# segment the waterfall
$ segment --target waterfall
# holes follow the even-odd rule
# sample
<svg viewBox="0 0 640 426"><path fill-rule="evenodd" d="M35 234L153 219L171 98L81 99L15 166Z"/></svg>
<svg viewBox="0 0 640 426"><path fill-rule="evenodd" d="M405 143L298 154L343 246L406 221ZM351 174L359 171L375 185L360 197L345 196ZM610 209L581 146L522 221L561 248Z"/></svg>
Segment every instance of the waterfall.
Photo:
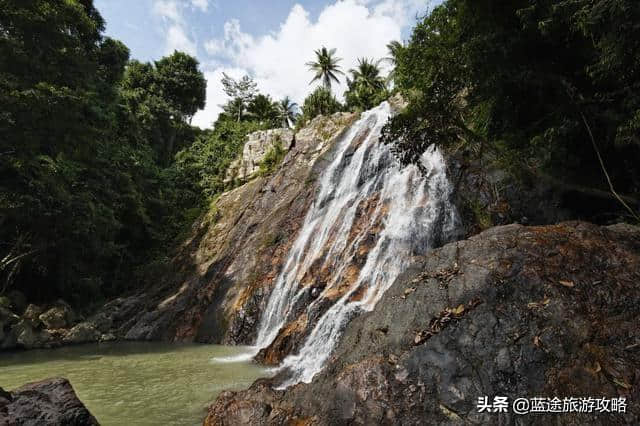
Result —
<svg viewBox="0 0 640 426"><path fill-rule="evenodd" d="M321 174L317 196L289 253L282 270L277 278L259 327L256 348L265 348L273 342L281 328L290 320L297 302L311 290L304 282L319 271L331 271L320 294L304 308L310 319L314 313L320 316L298 353L285 358L281 366L293 372L282 388L300 382L309 382L318 373L336 345L347 322L359 312L372 310L385 292L399 275L410 264L412 256L423 254L433 246L451 237L456 228L457 213L449 201L451 192L442 155L436 147L431 147L420 157L426 173L421 173L416 165L401 167L395 159L389 147L380 142L381 130L391 113L390 105L386 102L364 114L337 143L334 161ZM359 257L360 261L354 278L354 260ZM327 310L327 300L334 302Z"/></svg>

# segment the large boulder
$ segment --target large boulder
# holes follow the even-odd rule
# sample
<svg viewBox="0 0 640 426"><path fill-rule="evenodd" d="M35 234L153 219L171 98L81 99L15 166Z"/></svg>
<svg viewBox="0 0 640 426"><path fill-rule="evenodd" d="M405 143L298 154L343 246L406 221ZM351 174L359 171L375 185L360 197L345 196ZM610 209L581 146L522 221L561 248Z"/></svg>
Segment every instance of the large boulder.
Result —
<svg viewBox="0 0 640 426"><path fill-rule="evenodd" d="M7 341L11 336L11 328L20 321L20 317L19 317L11 311L5 307L0 307L0 349L14 346Z"/></svg>
<svg viewBox="0 0 640 426"><path fill-rule="evenodd" d="M364 313L352 320L326 366L309 384L299 384L280 391L275 389L287 372L273 379L259 380L246 391L222 393L210 409L207 425L242 424L517 424L521 425L548 424L577 425L640 424L640 363L640 228L627 225L600 227L582 222L567 222L556 225L535 227L511 225L492 228L467 240L448 244L422 257L394 283L372 312ZM517 398L626 398L626 413L600 412L515 415L510 405L506 413L478 411L478 399L486 396L490 402L497 396L507 397L510 404Z"/></svg>
<svg viewBox="0 0 640 426"><path fill-rule="evenodd" d="M100 332L93 323L89 322L81 322L73 327L65 334L63 338L63 342L67 344L78 344L82 343L95 342L100 340L101 336Z"/></svg>
<svg viewBox="0 0 640 426"><path fill-rule="evenodd" d="M69 381L63 378L56 378L28 384L9 392L0 389L0 425L23 425L27 426L52 425L66 425L73 426L98 425L99 423L77 397Z"/></svg>
<svg viewBox="0 0 640 426"><path fill-rule="evenodd" d="M27 319L22 319L11 328L11 333L15 338L15 343L17 347L28 349L32 349L46 347L50 347L53 342L53 335L47 330L39 328L37 324L34 325L33 322ZM7 346L9 349L11 346Z"/></svg>
<svg viewBox="0 0 640 426"><path fill-rule="evenodd" d="M54 306L38 316L39 320L44 324L47 329L58 329L65 328L71 325L75 319L75 315L71 307L66 303L62 301L58 301Z"/></svg>

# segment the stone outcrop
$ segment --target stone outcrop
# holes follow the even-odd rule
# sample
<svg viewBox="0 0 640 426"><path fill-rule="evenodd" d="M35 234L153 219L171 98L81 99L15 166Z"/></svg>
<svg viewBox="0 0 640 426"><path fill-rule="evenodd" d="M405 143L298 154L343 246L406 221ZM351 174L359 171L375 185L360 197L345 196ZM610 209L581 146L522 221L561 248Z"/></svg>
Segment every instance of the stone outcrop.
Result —
<svg viewBox="0 0 640 426"><path fill-rule="evenodd" d="M0 389L0 425L34 425L53 425L88 426L99 425L97 421L77 397L69 381L62 378L56 378L28 384L9 392Z"/></svg>
<svg viewBox="0 0 640 426"><path fill-rule="evenodd" d="M552 224L570 220L582 220L602 225L606 225L624 220L627 213L611 192L569 184L563 180L557 179L534 170L519 171L520 176L516 178L513 173L506 171L504 163L496 159L494 155L486 153L479 159L477 153L465 152L447 152L449 178L454 186L455 202L465 227L464 232L466 236L474 235L490 227L515 223L530 225L539 225ZM625 201L637 211L640 207L637 201L627 197Z"/></svg>
<svg viewBox="0 0 640 426"><path fill-rule="evenodd" d="M60 301L52 307L38 316L39 319L47 329L57 329L66 328L75 322L75 315L69 305L62 301Z"/></svg>
<svg viewBox="0 0 640 426"><path fill-rule="evenodd" d="M291 129L284 128L253 132L249 135L243 149L241 156L230 165L226 176L225 181L229 182L234 180L245 181L258 171L261 163L267 153L278 143L283 150L287 151L293 146L294 140L294 134Z"/></svg>
<svg viewBox="0 0 640 426"><path fill-rule="evenodd" d="M48 348L57 347L63 345L116 340L124 336L117 330L125 321L130 319L138 312L144 298L143 294L126 298L116 299L108 303L88 319L82 320L65 301L60 300L45 308L32 304L28 305L20 315L17 314L14 305L0 306L0 350Z"/></svg>
<svg viewBox="0 0 640 426"><path fill-rule="evenodd" d="M445 245L421 258L399 278L371 313L364 313L352 320L325 368L308 384L298 384L283 391L273 389L288 373L282 372L276 378L259 380L246 391L222 393L210 409L206 425L269 424L540 424L547 423L568 425L639 424L640 418L640 349L640 228L627 225L601 227L582 222L568 222L547 226L508 225L492 228L469 239ZM627 405L625 414L535 414L523 415L477 412L476 403L481 396L524 397L626 397Z"/></svg>
<svg viewBox="0 0 640 426"><path fill-rule="evenodd" d="M64 336L63 341L66 343L77 344L81 343L94 342L99 340L102 334L99 332L94 324L87 322L83 322L76 325L69 330Z"/></svg>

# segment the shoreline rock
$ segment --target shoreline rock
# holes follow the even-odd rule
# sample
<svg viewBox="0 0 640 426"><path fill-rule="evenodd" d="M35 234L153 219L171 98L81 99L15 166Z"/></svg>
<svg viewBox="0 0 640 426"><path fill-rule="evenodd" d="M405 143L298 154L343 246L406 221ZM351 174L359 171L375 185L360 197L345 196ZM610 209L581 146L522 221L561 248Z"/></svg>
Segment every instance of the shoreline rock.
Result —
<svg viewBox="0 0 640 426"><path fill-rule="evenodd" d="M94 426L99 424L95 418L78 398L69 381L63 378L54 378L27 384L9 392L0 388L0 425L58 425L81 426Z"/></svg>

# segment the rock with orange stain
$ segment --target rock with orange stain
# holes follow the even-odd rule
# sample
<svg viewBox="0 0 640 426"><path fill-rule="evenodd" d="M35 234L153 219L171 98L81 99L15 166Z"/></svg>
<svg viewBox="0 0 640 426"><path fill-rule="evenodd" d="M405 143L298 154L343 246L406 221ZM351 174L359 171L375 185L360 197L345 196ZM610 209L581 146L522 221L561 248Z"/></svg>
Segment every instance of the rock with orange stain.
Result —
<svg viewBox="0 0 640 426"><path fill-rule="evenodd" d="M169 269L154 286L146 291L136 312L118 329L127 339L150 340L192 341L237 344L251 344L256 335L259 318L271 289L315 195L315 180L328 164L335 142L356 118L357 114L339 113L329 117L318 117L297 133L281 166L270 176L258 177L220 196L205 215L194 225L192 234L181 246Z"/></svg>
<svg viewBox="0 0 640 426"><path fill-rule="evenodd" d="M289 374L285 369L272 379L261 380L245 391L224 393L209 409L208 424L230 420L233 424L288 424L298 419L310 419L314 425L353 424L469 424L520 423L530 425L548 423L568 425L640 424L640 378L640 361L636 355L640 344L640 228L624 224L602 227L582 222L567 222L554 225L530 227L511 225L492 228L468 239L446 245L419 258L393 285L371 312L352 319L325 367L309 384L302 383L283 390L274 390ZM479 396L505 395L511 401L520 397L569 397L626 398L626 412L542 414L523 416L478 412L476 405ZM572 287L559 282L572 282Z"/></svg>

